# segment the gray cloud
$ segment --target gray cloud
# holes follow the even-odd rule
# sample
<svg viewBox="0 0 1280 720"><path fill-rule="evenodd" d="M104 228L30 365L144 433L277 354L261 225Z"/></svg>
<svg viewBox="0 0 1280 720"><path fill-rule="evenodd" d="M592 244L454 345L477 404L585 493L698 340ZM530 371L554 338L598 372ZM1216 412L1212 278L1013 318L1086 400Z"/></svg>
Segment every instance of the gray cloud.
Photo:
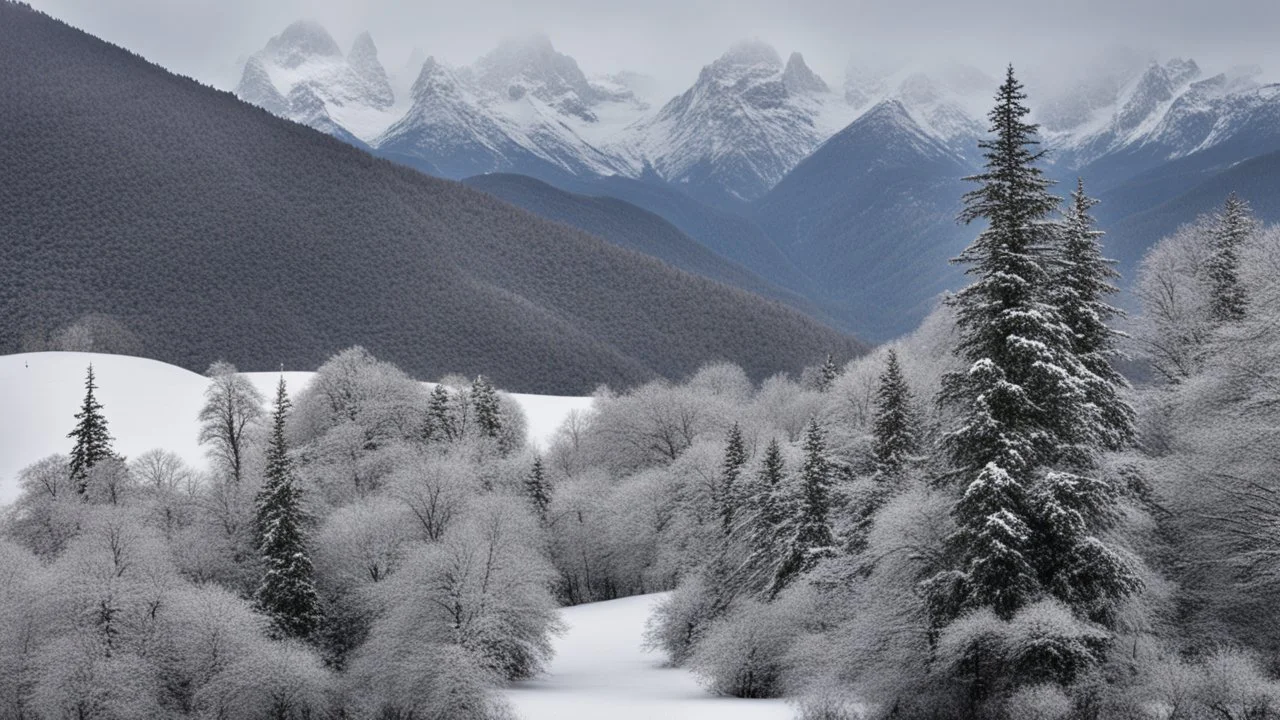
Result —
<svg viewBox="0 0 1280 720"><path fill-rule="evenodd" d="M453 64L469 63L505 36L545 31L560 50L574 56L589 74L631 69L656 76L666 91L675 92L692 81L699 69L739 38L759 37L776 45L783 54L799 49L819 72L838 84L849 58L956 59L996 72L1005 62L1056 70L1089 61L1101 48L1124 44L1146 53L1195 57L1211 69L1245 62L1276 66L1274 33L1280 26L1280 3L1270 0L893 0L481 0L406 2L389 0L33 0L36 7L182 73L225 88L235 84L235 60L253 52L291 21L304 17L321 21L344 46L363 30L370 29L389 70L402 66L414 46Z"/></svg>

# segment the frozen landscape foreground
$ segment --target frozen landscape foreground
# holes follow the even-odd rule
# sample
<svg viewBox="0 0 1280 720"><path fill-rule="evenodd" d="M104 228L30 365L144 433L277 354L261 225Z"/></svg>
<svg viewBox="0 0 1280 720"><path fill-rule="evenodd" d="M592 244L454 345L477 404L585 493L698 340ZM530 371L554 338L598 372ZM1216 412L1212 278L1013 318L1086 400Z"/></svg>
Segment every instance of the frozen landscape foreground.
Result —
<svg viewBox="0 0 1280 720"><path fill-rule="evenodd" d="M174 452L194 468L208 467L204 450L198 443L198 419L208 381L204 376L158 361L128 356L65 352L47 352L0 356L0 407L7 409L0 417L0 507L13 501L18 493L16 474L32 463L51 454L69 452L73 444L65 437L75 424L74 416L83 400L85 371L89 364L94 365L98 392L117 451L129 459L156 447ZM572 410L587 410L592 398L513 394L527 416L530 441L543 447ZM244 373L267 398L273 397L280 372ZM303 388L314 372L284 372L291 396Z"/></svg>
<svg viewBox="0 0 1280 720"><path fill-rule="evenodd" d="M507 696L523 720L593 720L598 717L613 720L779 720L793 718L792 708L781 700L749 700L713 696L700 686L688 670L666 667L661 654L642 649L645 621L662 594L652 594L565 608L560 612L568 630L554 641L556 653L546 674L535 679L516 683L507 691Z"/></svg>

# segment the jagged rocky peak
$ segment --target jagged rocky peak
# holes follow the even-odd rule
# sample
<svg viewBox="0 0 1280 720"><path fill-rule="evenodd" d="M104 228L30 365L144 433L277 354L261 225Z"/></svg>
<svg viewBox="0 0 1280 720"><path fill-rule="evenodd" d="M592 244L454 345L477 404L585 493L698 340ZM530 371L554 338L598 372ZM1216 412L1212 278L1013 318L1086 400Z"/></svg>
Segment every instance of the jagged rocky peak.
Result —
<svg viewBox="0 0 1280 720"><path fill-rule="evenodd" d="M1173 58L1165 66L1167 76L1170 82L1175 86L1181 85L1190 82L1199 78L1201 74L1201 70L1196 62L1192 59Z"/></svg>
<svg viewBox="0 0 1280 720"><path fill-rule="evenodd" d="M719 58L704 70L714 72L720 71L739 72L743 69L764 71L774 73L783 69L783 64L780 56L774 47L757 38L737 42Z"/></svg>
<svg viewBox="0 0 1280 720"><path fill-rule="evenodd" d="M1173 99L1175 92L1182 86L1198 77L1200 71L1198 65L1192 60L1173 59L1163 66L1154 60L1138 80L1127 100L1116 115L1115 128L1121 134L1128 133L1138 127L1157 110L1160 105Z"/></svg>
<svg viewBox="0 0 1280 720"><path fill-rule="evenodd" d="M369 32L365 31L358 35L354 41L347 57L352 67L363 74L385 76L385 70L379 61L377 48Z"/></svg>
<svg viewBox="0 0 1280 720"><path fill-rule="evenodd" d="M829 88L825 81L807 66L800 52L793 52L787 62L782 77L783 84L789 92L797 94L822 93L829 92Z"/></svg>
<svg viewBox="0 0 1280 720"><path fill-rule="evenodd" d="M526 36L506 39L496 48L478 61L475 68L476 78L483 87L509 100L516 101L530 95L556 108L559 112L589 121L596 119L590 108L605 98L605 93L590 83L573 58L557 51L547 36L541 33Z"/></svg>
<svg viewBox="0 0 1280 720"><path fill-rule="evenodd" d="M270 39L264 50L275 64L287 68L294 68L314 57L332 57L339 58L343 55L337 43L324 27L317 22L306 20L300 20L290 25L280 34Z"/></svg>
<svg viewBox="0 0 1280 720"><path fill-rule="evenodd" d="M419 102L441 94L456 92L459 83L455 73L449 68L438 61L433 56L429 56L422 63L421 68L411 90L411 94L415 102Z"/></svg>
<svg viewBox="0 0 1280 720"><path fill-rule="evenodd" d="M369 105L385 108L393 105L395 96L387 72L378 59L377 49L368 31L362 33L356 38L350 51L347 56L347 61L352 70L367 84Z"/></svg>

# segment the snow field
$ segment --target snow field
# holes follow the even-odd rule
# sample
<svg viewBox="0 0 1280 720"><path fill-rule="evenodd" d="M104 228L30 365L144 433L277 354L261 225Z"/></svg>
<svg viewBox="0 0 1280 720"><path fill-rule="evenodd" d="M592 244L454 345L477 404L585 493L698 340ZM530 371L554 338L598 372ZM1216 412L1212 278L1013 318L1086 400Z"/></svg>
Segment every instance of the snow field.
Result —
<svg viewBox="0 0 1280 720"><path fill-rule="evenodd" d="M792 708L783 700L749 700L714 696L701 687L689 671L665 666L662 654L642 649L645 621L663 594L652 594L566 608L560 611L568 630L554 642L556 655L545 674L535 679L513 683L505 693L523 720L699 720L782 720L793 718Z"/></svg>

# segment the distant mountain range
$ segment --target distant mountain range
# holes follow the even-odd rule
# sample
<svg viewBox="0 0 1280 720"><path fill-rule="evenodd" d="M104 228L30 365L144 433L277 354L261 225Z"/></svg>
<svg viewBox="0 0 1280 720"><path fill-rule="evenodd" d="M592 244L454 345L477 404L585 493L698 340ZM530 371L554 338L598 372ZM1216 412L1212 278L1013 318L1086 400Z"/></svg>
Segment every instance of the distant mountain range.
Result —
<svg viewBox="0 0 1280 720"><path fill-rule="evenodd" d="M979 167L977 147L997 80L967 65L850 67L842 85L833 86L810 70L799 53L783 56L759 40L740 43L706 66L689 89L665 102L653 97L638 74L592 77L542 36L507 41L469 67L449 67L427 56L392 78L383 70L367 34L344 56L323 27L302 21L289 27L249 60L236 94L250 102L432 175L457 179L492 173L528 175L555 187L522 187L522 206L539 212L558 203L551 191L617 198L660 217L704 247L788 293L802 297L821 316L875 341L911 330L944 291L960 283L959 270L947 263L975 232L953 224L965 176ZM1082 69L1074 83L1027 83L1053 177L1070 182L1079 174L1103 201L1098 211L1126 273L1168 224L1155 218L1184 218L1180 208L1212 207L1237 165L1280 150L1280 86L1262 83L1258 68L1236 68L1207 76L1192 59L1161 62L1118 52ZM1280 191L1280 178L1269 175L1274 164L1254 164L1249 187ZM590 223L563 215L557 219L591 231ZM620 217L639 218L633 210L618 208ZM388 97L387 87L408 88Z"/></svg>
<svg viewBox="0 0 1280 720"><path fill-rule="evenodd" d="M0 261L6 272L0 287L0 353L30 348L89 315L133 335L140 353L197 371L221 357L245 370L312 369L340 348L359 343L422 379L453 372L490 375L499 386L526 392L584 395L603 383L619 387L660 377L679 378L716 359L737 362L755 379L863 350L858 342L778 302L685 272L682 267L801 305L804 301L710 252L655 215L619 213L607 203L564 195L564 211L615 242L539 217L487 193L424 175L248 105L232 95L181 77L20 4L0 0L0 222ZM302 25L276 39L246 65L246 82L273 87L287 78L307 78L277 92L273 113L305 112L309 122L352 143L363 143L354 120L395 108L394 84L381 69L367 35L345 54L317 27ZM572 88L548 97L558 112L587 114L605 98L574 108ZM607 223L618 216L644 233L613 232Z"/></svg>

